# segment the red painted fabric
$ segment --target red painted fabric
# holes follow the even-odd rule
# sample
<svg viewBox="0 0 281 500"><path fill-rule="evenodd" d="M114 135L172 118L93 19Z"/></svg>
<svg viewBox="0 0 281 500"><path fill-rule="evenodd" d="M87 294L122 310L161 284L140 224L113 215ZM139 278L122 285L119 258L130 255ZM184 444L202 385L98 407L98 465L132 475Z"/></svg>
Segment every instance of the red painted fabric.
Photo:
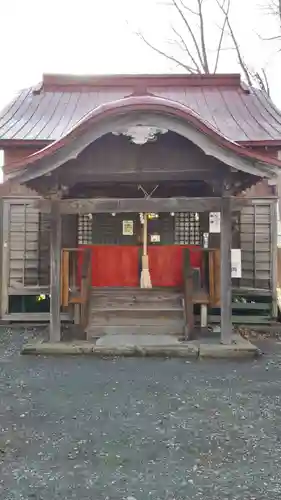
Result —
<svg viewBox="0 0 281 500"><path fill-rule="evenodd" d="M81 248L92 247L92 285L98 287L135 287L139 286L139 279L140 261L139 263L140 250L138 246L120 246L80 245ZM183 246L173 245L168 246L148 246L149 263L152 283L153 286L174 287L182 286L183 280L183 248L189 248L191 252L191 266L201 268L202 264L202 248L190 245ZM82 260L82 251L79 256L78 274L79 279Z"/></svg>

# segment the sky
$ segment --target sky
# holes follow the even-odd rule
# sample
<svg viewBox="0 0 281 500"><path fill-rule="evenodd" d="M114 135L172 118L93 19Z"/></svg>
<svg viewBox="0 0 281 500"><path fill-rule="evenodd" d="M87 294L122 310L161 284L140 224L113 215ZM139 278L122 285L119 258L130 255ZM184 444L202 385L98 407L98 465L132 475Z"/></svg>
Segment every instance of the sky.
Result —
<svg viewBox="0 0 281 500"><path fill-rule="evenodd" d="M177 50L171 43L167 43L171 36L171 25L181 27L178 18L171 16L171 12L164 0L72 0L49 0L45 2L34 0L2 0L0 10L1 28L0 32L1 52L0 109L6 104L18 90L39 83L43 73L101 74L112 73L166 73L179 70L175 65L153 52L134 33L140 29L147 38L160 47ZM257 33L269 36L276 32L275 20L262 9L268 0L233 0L232 15L233 25L240 42L242 51L248 63L259 69L263 66L267 67L273 100L281 107L281 93L279 84L281 75L280 57L275 42L262 42ZM224 51L220 68L222 72L239 72L234 53L230 51ZM209 38L211 42L217 32L218 17L214 16L213 0L205 0L206 16L211 23ZM184 0L189 6L195 0Z"/></svg>

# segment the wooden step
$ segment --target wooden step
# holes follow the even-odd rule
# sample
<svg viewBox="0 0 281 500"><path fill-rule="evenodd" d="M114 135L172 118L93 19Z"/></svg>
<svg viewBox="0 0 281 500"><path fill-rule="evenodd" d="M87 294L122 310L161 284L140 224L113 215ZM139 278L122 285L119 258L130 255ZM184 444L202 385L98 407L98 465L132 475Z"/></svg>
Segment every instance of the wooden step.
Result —
<svg viewBox="0 0 281 500"><path fill-rule="evenodd" d="M164 308L168 309L182 307L182 294L172 289L162 291L158 289L135 289L129 288L115 289L111 288L109 289L93 289L91 299L92 307L99 308L103 308L107 309L111 307L115 309L120 308L127 308L132 309L137 307L145 309L151 309Z"/></svg>
<svg viewBox="0 0 281 500"><path fill-rule="evenodd" d="M94 287L93 285L92 289L93 293L113 293L111 292L117 293L128 292L133 291L137 293L137 292L144 293L148 292L149 293L157 293L161 292L166 293L179 293L181 292L180 288L168 287L155 287L151 288L129 287Z"/></svg>
<svg viewBox="0 0 281 500"><path fill-rule="evenodd" d="M181 322L175 322L173 325L169 324L149 326L143 326L137 325L133 326L129 325L125 326L115 325L91 325L87 330L87 339L89 340L92 338L98 338L105 335L122 334L131 334L136 335L140 334L145 335L174 335L178 337L183 337L184 333L184 328Z"/></svg>
<svg viewBox="0 0 281 500"><path fill-rule="evenodd" d="M166 288L155 288L151 289L129 288L93 288L91 298L90 318L89 325L87 329L87 338L96 338L108 334L120 334L124 333L137 334L149 334L153 335L166 334L172 334L181 337L184 331L184 316L182 302L182 294L179 290Z"/></svg>
<svg viewBox="0 0 281 500"><path fill-rule="evenodd" d="M133 326L138 325L142 326L149 325L157 325L169 322L173 323L175 321L183 321L183 309L178 309L164 310L160 311L156 310L149 310L147 309L142 311L138 310L122 309L110 309L104 310L104 309L91 311L89 324L94 325L124 325Z"/></svg>
<svg viewBox="0 0 281 500"><path fill-rule="evenodd" d="M91 298L92 301L100 304L108 302L114 302L122 304L122 302L131 303L136 303L134 302L142 303L146 303L157 302L163 304L171 302L175 303L181 301L182 295L179 294L167 296L159 295L148 295L150 294L136 295L131 294L129 295L115 295L111 294L109 295L92 295Z"/></svg>
<svg viewBox="0 0 281 500"><path fill-rule="evenodd" d="M133 312L137 314L140 313L149 314L156 313L154 314L181 312L179 313L183 314L183 307L177 304L175 305L170 305L163 307L156 304L147 304L145 305L141 304L139 305L135 303L128 307L124 306L125 307L108 304L105 306L97 306L94 302L90 309L92 314L104 312L104 313L113 312L119 313L121 312L125 314L129 312L129 314Z"/></svg>
<svg viewBox="0 0 281 500"><path fill-rule="evenodd" d="M113 298L117 300L120 300L128 298L133 298L137 300L162 300L175 299L175 298L179 299L183 294L180 292L170 292L152 291L146 290L142 291L136 290L119 291L115 291L109 290L111 291L96 292L98 291L92 291L91 295L95 300L103 298L108 299Z"/></svg>

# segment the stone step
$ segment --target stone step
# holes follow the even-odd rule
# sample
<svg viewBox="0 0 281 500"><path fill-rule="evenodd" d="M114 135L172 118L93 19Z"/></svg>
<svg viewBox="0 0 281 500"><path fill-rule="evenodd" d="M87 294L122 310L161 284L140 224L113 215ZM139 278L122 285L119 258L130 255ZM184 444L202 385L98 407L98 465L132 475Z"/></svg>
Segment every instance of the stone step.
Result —
<svg viewBox="0 0 281 500"><path fill-rule="evenodd" d="M143 326L137 325L133 326L127 325L128 326L112 325L91 325L87 330L87 338L88 340L101 337L105 335L120 335L124 334L135 335L173 335L180 338L184 336L184 328L183 323L179 321L172 324L166 325L168 324L149 326Z"/></svg>
<svg viewBox="0 0 281 500"><path fill-rule="evenodd" d="M166 335L151 335L143 334L131 335L133 334L121 334L105 335L98 339L96 343L97 346L108 346L114 348L120 346L136 346L140 347L151 346L176 346L180 345L178 340L176 336Z"/></svg>

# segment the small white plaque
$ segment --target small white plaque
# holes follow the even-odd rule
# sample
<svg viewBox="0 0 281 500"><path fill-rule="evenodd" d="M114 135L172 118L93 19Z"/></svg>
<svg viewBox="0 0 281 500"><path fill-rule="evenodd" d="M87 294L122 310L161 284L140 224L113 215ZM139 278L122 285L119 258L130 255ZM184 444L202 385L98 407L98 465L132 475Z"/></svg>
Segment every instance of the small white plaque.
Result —
<svg viewBox="0 0 281 500"><path fill-rule="evenodd" d="M123 220L122 223L122 234L125 236L133 236L134 232L134 222L131 220Z"/></svg>
<svg viewBox="0 0 281 500"><path fill-rule="evenodd" d="M212 233L220 233L220 222L221 216L220 212L210 212L209 215L209 232Z"/></svg>
<svg viewBox="0 0 281 500"><path fill-rule="evenodd" d="M152 234L150 237L151 244L152 243L159 243L160 241L160 234Z"/></svg>
<svg viewBox="0 0 281 500"><path fill-rule="evenodd" d="M241 253L241 249L231 249L231 277L234 278L241 278L242 276L242 264Z"/></svg>

